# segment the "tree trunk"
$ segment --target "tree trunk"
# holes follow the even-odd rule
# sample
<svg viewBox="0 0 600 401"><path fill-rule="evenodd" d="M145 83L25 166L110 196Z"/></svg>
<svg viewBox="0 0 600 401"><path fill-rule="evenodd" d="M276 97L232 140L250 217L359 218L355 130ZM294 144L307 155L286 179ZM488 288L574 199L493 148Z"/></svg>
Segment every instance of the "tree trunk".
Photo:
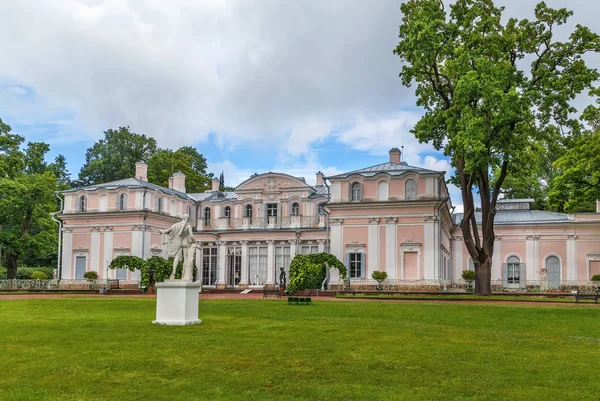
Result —
<svg viewBox="0 0 600 401"><path fill-rule="evenodd" d="M16 255L9 255L7 258L7 279L16 279L17 277L17 259Z"/></svg>
<svg viewBox="0 0 600 401"><path fill-rule="evenodd" d="M474 293L477 295L484 295L486 296L491 294L491 272L492 262L491 257L487 257L483 263L474 262L475 268L475 286Z"/></svg>

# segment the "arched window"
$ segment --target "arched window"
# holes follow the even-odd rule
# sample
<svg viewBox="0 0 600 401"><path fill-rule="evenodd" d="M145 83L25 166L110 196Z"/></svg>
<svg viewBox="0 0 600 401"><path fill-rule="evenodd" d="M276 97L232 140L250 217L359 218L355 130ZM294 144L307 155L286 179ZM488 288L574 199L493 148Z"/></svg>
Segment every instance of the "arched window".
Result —
<svg viewBox="0 0 600 401"><path fill-rule="evenodd" d="M299 204L298 202L294 202L292 205L291 211L291 215L294 216L299 216L300 214L300 209Z"/></svg>
<svg viewBox="0 0 600 401"><path fill-rule="evenodd" d="M82 212L86 212L87 210L87 197L84 195L83 195L79 197L77 205L77 211Z"/></svg>
<svg viewBox="0 0 600 401"><path fill-rule="evenodd" d="M247 204L245 207L245 212L244 216L250 218L254 217L253 216L253 208L252 204Z"/></svg>
<svg viewBox="0 0 600 401"><path fill-rule="evenodd" d="M158 213L162 212L162 205L161 198L158 196L157 195L154 199L154 211Z"/></svg>
<svg viewBox="0 0 600 401"><path fill-rule="evenodd" d="M108 202L107 195L103 194L100 196L99 205L99 211L102 212L106 212L108 209Z"/></svg>
<svg viewBox="0 0 600 401"><path fill-rule="evenodd" d="M405 199L410 200L416 200L417 198L417 184L415 180L413 179L408 179L405 183Z"/></svg>
<svg viewBox="0 0 600 401"><path fill-rule="evenodd" d="M560 259L556 256L549 256L546 260L546 266L548 283L551 288L559 288L561 279L560 276Z"/></svg>
<svg viewBox="0 0 600 401"><path fill-rule="evenodd" d="M507 263L508 270L507 273L507 281L508 285L520 285L520 259L516 256L512 256L508 258Z"/></svg>
<svg viewBox="0 0 600 401"><path fill-rule="evenodd" d="M389 185L387 181L380 181L378 185L378 200L381 201L387 201L389 198Z"/></svg>
<svg viewBox="0 0 600 401"><path fill-rule="evenodd" d="M319 203L318 206L318 214L320 215L325 214L325 212L324 203Z"/></svg>
<svg viewBox="0 0 600 401"><path fill-rule="evenodd" d="M117 208L119 211L123 211L127 210L128 204L128 195L125 193L123 193L119 195L117 199Z"/></svg>
<svg viewBox="0 0 600 401"><path fill-rule="evenodd" d="M225 206L224 209L224 217L228 218L229 220L231 217L231 207L229 206Z"/></svg>
<svg viewBox="0 0 600 401"><path fill-rule="evenodd" d="M204 212L204 226L210 226L211 224L211 211L210 207L205 207Z"/></svg>
<svg viewBox="0 0 600 401"><path fill-rule="evenodd" d="M351 201L360 201L361 199L361 183L357 182L354 182L351 186Z"/></svg>

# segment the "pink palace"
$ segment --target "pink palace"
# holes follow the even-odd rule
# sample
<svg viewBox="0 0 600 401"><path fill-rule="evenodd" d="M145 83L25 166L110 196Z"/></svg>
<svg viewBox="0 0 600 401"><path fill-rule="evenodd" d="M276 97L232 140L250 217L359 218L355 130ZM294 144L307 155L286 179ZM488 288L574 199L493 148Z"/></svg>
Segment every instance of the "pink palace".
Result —
<svg viewBox="0 0 600 401"><path fill-rule="evenodd" d="M85 271L97 271L100 279L111 278L130 283L139 283L139 272L106 269L112 259L120 255L133 255L145 258L166 253L159 231L180 220L183 214L188 214L199 246L196 256L198 276L204 287L227 288L249 288L277 284L279 268L289 269L290 262L295 255L329 251L346 265L351 285L369 285L373 271L387 271L388 282L402 284L436 284L450 285L461 281L461 271L472 268L472 262L462 240L462 233L456 225L460 218L453 210L442 172L411 166L401 160L401 150L394 148L389 151L389 160L377 165L329 177L317 172L315 186L308 185L304 178L273 172L252 175L232 192L219 192L216 178L211 191L186 194L185 175L175 172L166 188L147 182L147 165L138 162L135 177L62 192L64 206L59 216L62 221L62 257L60 275L63 280L82 280ZM539 285L542 272L547 272L547 282L550 287L587 284L592 276L600 273L600 201L596 213L567 214L530 210L531 199L499 200L496 218L496 237L492 271L494 284L507 288L523 288L529 285ZM333 288L342 284L334 270L330 283Z"/></svg>

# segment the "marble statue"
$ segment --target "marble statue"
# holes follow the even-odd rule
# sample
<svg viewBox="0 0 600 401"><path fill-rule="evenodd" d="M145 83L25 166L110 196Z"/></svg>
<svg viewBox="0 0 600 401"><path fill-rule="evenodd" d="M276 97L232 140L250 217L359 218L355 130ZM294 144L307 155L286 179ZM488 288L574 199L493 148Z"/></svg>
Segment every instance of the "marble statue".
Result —
<svg viewBox="0 0 600 401"><path fill-rule="evenodd" d="M181 221L172 225L171 227L165 230L160 230L163 245L167 245L168 257L174 257L173 268L170 278L171 280L175 279L175 275L176 269L180 261L184 260L184 270L186 269L186 265L189 265L189 269L190 271L188 275L182 274L182 280L193 281L192 274L194 259L194 254L191 250L195 252L196 248L195 244L195 240L193 236L192 228L189 224L189 216L184 214Z"/></svg>
<svg viewBox="0 0 600 401"><path fill-rule="evenodd" d="M197 248L197 243L194 242L190 245L187 253L187 257L184 262L181 280L184 281L193 281L193 271L195 255Z"/></svg>

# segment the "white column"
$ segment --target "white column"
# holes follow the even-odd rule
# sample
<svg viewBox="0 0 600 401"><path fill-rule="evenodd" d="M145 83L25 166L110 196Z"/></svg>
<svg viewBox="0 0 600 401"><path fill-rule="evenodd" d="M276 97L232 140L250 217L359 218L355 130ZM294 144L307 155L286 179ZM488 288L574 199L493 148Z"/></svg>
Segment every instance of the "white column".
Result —
<svg viewBox="0 0 600 401"><path fill-rule="evenodd" d="M396 248L397 239L396 218L386 218L386 243L385 245L386 271L389 279L396 279L397 261L397 246Z"/></svg>
<svg viewBox="0 0 600 401"><path fill-rule="evenodd" d="M455 238L453 241L453 263L454 267L453 272L454 272L453 277L454 280L460 280L463 269L464 271L463 252L463 248L464 244L461 239Z"/></svg>
<svg viewBox="0 0 600 401"><path fill-rule="evenodd" d="M340 219L331 219L330 224L330 233L331 249L331 253L339 259L343 263L345 263L345 259L343 253L343 243L342 220Z"/></svg>
<svg viewBox="0 0 600 401"><path fill-rule="evenodd" d="M436 226L434 219L429 218L424 224L424 254L423 279L436 279L435 273L436 271L435 267L437 266L436 256L438 255L439 249L436 252L436 234L435 236Z"/></svg>
<svg viewBox="0 0 600 401"><path fill-rule="evenodd" d="M491 280L502 280L502 265L501 244L500 237L496 236L494 243L493 252L492 264L491 275Z"/></svg>
<svg viewBox="0 0 600 401"><path fill-rule="evenodd" d="M226 281L226 258L227 246L225 241L221 241L218 247L218 262L217 281L217 285L225 285Z"/></svg>
<svg viewBox="0 0 600 401"><path fill-rule="evenodd" d="M368 273L379 270L379 254L380 256L379 247L379 218L369 218L368 234L367 255L367 278L369 275ZM346 261L343 259L339 259L343 262Z"/></svg>
<svg viewBox="0 0 600 401"><path fill-rule="evenodd" d="M296 248L296 242L295 240L291 240L289 241L290 247L290 262L295 256L297 251Z"/></svg>
<svg viewBox="0 0 600 401"><path fill-rule="evenodd" d="M567 258L566 262L567 276L567 280L578 280L577 273L577 255L576 251L577 245L576 238L577 240L577 235L569 234L567 238Z"/></svg>
<svg viewBox="0 0 600 401"><path fill-rule="evenodd" d="M131 255L141 257L141 231L137 230L133 230L131 233L132 237L131 245L132 243Z"/></svg>
<svg viewBox="0 0 600 401"><path fill-rule="evenodd" d="M318 245L318 249L319 253L321 253L325 252L325 240L319 239L321 240L317 240Z"/></svg>
<svg viewBox="0 0 600 401"><path fill-rule="evenodd" d="M97 227L93 227L94 231L91 232L90 251L90 259L89 263L90 271L94 271L100 274L100 270L102 270L102 266L99 266L100 258L99 252L100 242L100 234Z"/></svg>
<svg viewBox="0 0 600 401"><path fill-rule="evenodd" d="M275 265L274 258L274 242L273 240L269 240L268 242L267 240L268 250L268 273L267 280L266 284L274 284Z"/></svg>
<svg viewBox="0 0 600 401"><path fill-rule="evenodd" d="M113 258L113 232L105 228L104 237L104 250L103 255L102 272L101 277L107 278L109 277L105 277L107 274L107 269L109 265Z"/></svg>
<svg viewBox="0 0 600 401"><path fill-rule="evenodd" d="M63 232L62 266L61 273L62 279L73 279L72 264L73 256L72 243L73 235L70 229L65 229Z"/></svg>
<svg viewBox="0 0 600 401"><path fill-rule="evenodd" d="M248 285L248 273L249 268L248 257L248 242L244 240L241 243L242 252L241 257L242 270L241 273L241 279L240 284L243 285Z"/></svg>
<svg viewBox="0 0 600 401"><path fill-rule="evenodd" d="M526 238L526 274L525 281L532 280L536 280L536 241L535 236L529 234Z"/></svg>

